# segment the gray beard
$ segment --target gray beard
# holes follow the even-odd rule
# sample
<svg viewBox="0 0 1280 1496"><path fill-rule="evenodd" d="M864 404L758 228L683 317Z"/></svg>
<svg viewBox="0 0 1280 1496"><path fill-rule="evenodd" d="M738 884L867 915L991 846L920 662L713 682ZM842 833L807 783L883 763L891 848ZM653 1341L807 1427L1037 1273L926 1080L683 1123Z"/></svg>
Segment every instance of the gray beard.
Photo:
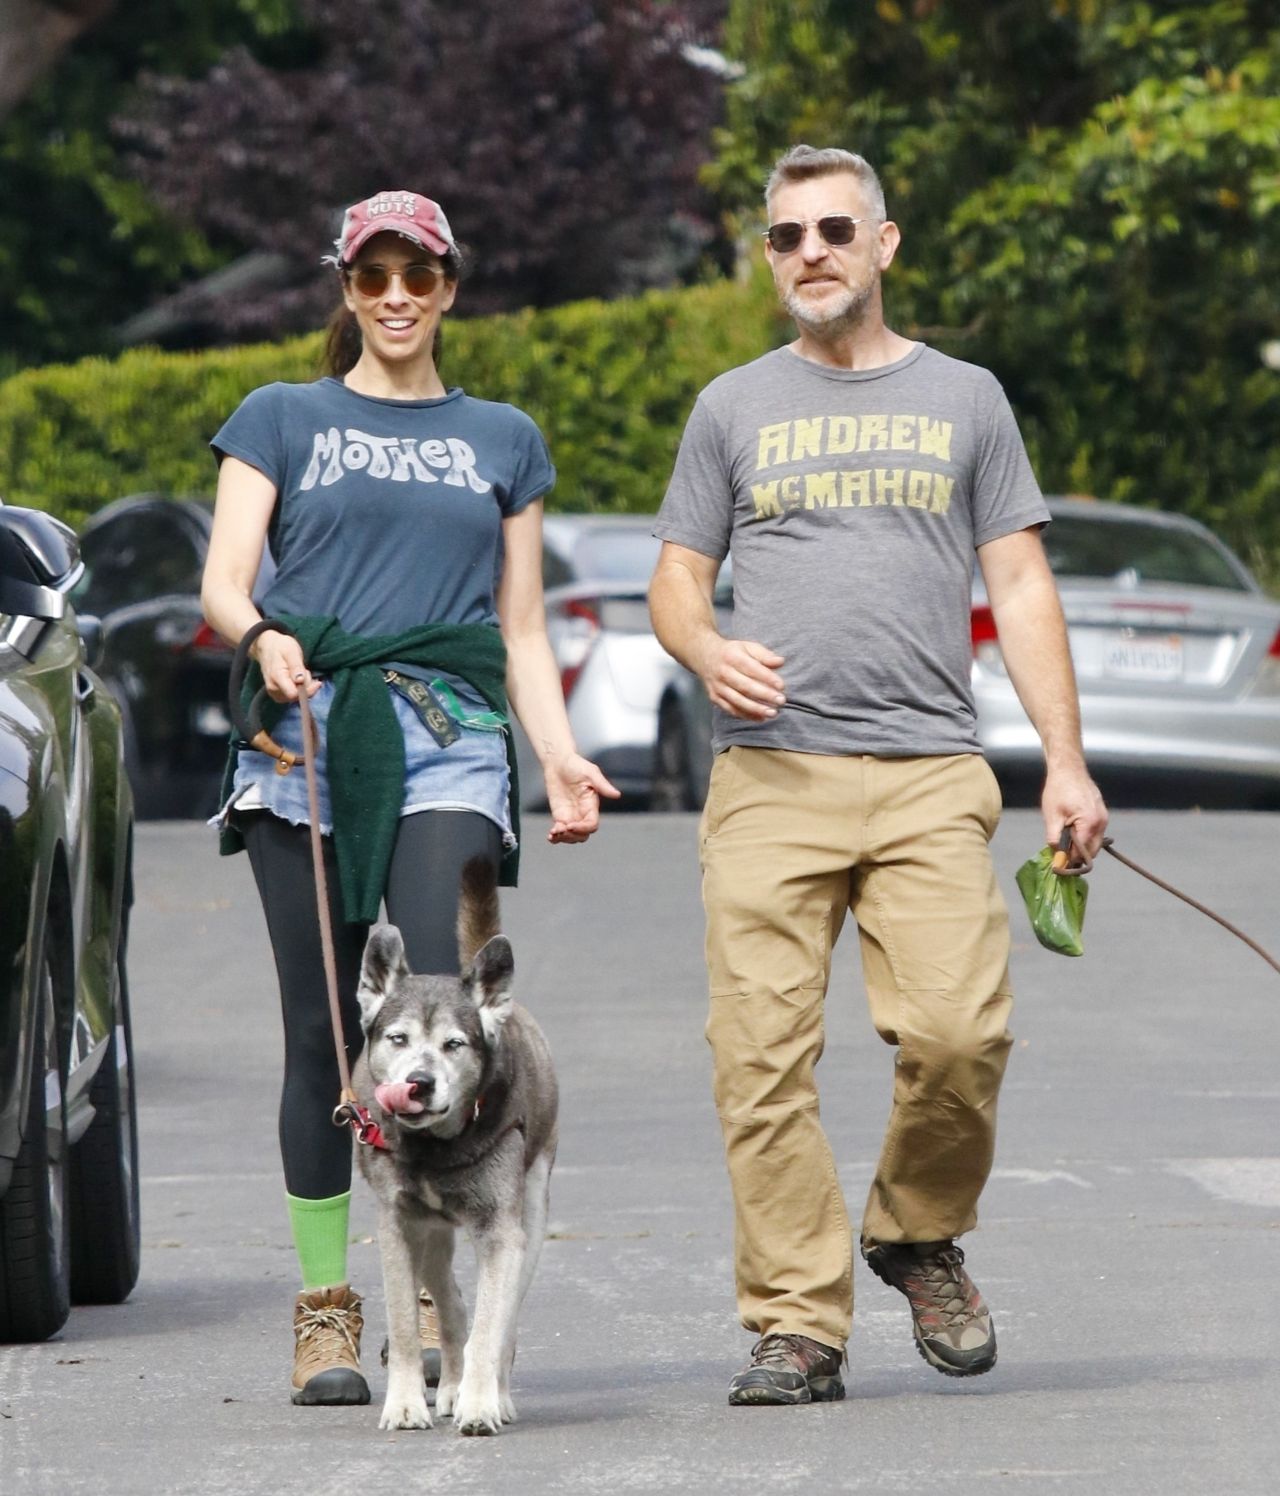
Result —
<svg viewBox="0 0 1280 1496"><path fill-rule="evenodd" d="M875 290L874 282L859 288L850 288L834 303L820 310L815 309L801 299L794 288L782 297L784 307L796 324L819 339L837 337L855 329L863 320Z"/></svg>

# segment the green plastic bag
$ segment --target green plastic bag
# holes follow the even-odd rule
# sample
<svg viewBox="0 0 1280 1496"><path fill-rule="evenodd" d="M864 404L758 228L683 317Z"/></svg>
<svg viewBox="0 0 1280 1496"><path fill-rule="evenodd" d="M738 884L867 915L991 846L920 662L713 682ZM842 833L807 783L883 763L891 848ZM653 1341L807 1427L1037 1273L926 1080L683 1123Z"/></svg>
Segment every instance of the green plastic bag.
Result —
<svg viewBox="0 0 1280 1496"><path fill-rule="evenodd" d="M1047 846L1022 865L1015 875L1034 932L1041 945L1054 952L1069 956L1083 955L1083 925L1088 893L1087 884L1081 876L1061 876L1052 871L1053 847Z"/></svg>

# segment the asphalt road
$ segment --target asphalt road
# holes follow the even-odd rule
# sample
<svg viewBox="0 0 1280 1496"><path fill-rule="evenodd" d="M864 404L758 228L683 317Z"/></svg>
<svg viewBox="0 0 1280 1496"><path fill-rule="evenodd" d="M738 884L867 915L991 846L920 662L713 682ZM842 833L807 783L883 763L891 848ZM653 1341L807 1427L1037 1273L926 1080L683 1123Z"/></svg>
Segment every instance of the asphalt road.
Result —
<svg viewBox="0 0 1280 1496"><path fill-rule="evenodd" d="M1225 932L1109 860L1094 872L1085 958L1073 962L1041 952L1015 909L1016 1046L1003 1096L999 1155L968 1261L995 1312L1002 1351L994 1373L969 1383L940 1378L915 1355L904 1302L860 1267L845 1403L797 1409L728 1409L725 1386L751 1345L733 1316L728 1195L708 1085L694 818L615 815L587 848L548 849L530 817L523 887L505 901L522 999L539 1014L556 1053L563 1086L562 1145L543 1264L527 1301L513 1389L522 1420L495 1440L460 1440L446 1421L429 1433L380 1434L382 1303L370 1201L357 1183L350 1268L366 1299L372 1407L295 1410L287 1399L294 1276L274 1135L281 1041L268 950L245 859L218 859L208 832L182 823L140 827L131 979L140 1074L144 1260L137 1292L120 1308L78 1310L55 1342L0 1351L0 1491L5 1496L397 1492L919 1492L977 1487L1012 1492L1272 1492L1280 1459L1280 1077L1280 978ZM1124 812L1113 826L1119 845L1280 950L1275 868L1280 816ZM889 1096L891 1057L866 1020L851 927L837 956L821 1077L825 1119L855 1211L870 1179ZM1009 812L995 844L1004 885L1041 839L1033 812Z"/></svg>

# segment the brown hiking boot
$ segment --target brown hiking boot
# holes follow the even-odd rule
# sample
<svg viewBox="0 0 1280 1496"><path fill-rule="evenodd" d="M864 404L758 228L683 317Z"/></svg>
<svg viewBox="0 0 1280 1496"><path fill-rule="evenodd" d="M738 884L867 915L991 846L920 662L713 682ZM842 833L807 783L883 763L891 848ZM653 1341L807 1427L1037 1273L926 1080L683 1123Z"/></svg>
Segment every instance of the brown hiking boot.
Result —
<svg viewBox="0 0 1280 1496"><path fill-rule="evenodd" d="M419 1291L419 1330L424 1381L428 1388L438 1387L441 1371L440 1337L438 1316L434 1303L426 1290ZM385 1367L389 1359L389 1339L384 1338L380 1353L381 1364Z"/></svg>
<svg viewBox="0 0 1280 1496"><path fill-rule="evenodd" d="M949 1376L975 1376L989 1371L997 1359L996 1338L989 1310L963 1266L964 1252L950 1240L907 1244L862 1244L862 1255L878 1277L907 1296L911 1308L915 1339L920 1353L932 1367Z"/></svg>
<svg viewBox="0 0 1280 1496"><path fill-rule="evenodd" d="M840 1374L843 1355L841 1351L801 1335L770 1333L753 1345L750 1365L732 1378L728 1400L730 1405L784 1405L842 1400L846 1394Z"/></svg>
<svg viewBox="0 0 1280 1496"><path fill-rule="evenodd" d="M361 1405L370 1402L370 1390L359 1368L360 1335L363 1327L362 1300L347 1284L302 1292L296 1299L294 1315L295 1351L291 1401L297 1405Z"/></svg>

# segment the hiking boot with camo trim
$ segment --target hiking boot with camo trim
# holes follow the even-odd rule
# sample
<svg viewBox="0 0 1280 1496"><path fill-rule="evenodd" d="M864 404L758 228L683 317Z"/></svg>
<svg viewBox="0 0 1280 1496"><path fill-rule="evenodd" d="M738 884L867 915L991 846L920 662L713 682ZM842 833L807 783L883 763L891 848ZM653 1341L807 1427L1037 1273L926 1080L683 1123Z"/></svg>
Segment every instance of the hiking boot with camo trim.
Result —
<svg viewBox="0 0 1280 1496"><path fill-rule="evenodd" d="M728 1400L730 1405L784 1405L842 1400L846 1394L840 1374L843 1355L841 1351L801 1335L772 1333L764 1336L753 1346L750 1365L732 1378Z"/></svg>
<svg viewBox="0 0 1280 1496"><path fill-rule="evenodd" d="M364 1405L370 1401L370 1390L359 1366L360 1338L363 1327L362 1300L347 1284L306 1291L297 1296L294 1314L295 1351L291 1393L294 1405Z"/></svg>
<svg viewBox="0 0 1280 1496"><path fill-rule="evenodd" d="M964 1252L950 1240L907 1244L863 1244L862 1255L879 1278L905 1295L910 1304L917 1347L924 1359L939 1372L952 1376L975 1376L989 1371L997 1360L996 1337L988 1308L964 1267Z"/></svg>
<svg viewBox="0 0 1280 1496"><path fill-rule="evenodd" d="M428 1292L423 1288L419 1293L419 1332L424 1382L428 1388L438 1387L441 1371L440 1333L437 1310ZM380 1353L381 1365L387 1366L389 1358L389 1339L384 1339Z"/></svg>

